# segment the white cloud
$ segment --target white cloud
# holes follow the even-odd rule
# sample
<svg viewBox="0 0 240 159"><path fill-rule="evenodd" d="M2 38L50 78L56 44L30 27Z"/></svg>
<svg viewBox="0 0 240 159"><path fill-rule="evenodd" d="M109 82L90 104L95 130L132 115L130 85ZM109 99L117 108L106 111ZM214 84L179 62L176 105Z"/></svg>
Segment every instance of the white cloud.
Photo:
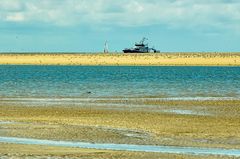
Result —
<svg viewBox="0 0 240 159"><path fill-rule="evenodd" d="M19 13L13 13L15 14L10 14L6 16L5 20L7 21L14 22L21 22L25 20L25 18L23 14Z"/></svg>
<svg viewBox="0 0 240 159"><path fill-rule="evenodd" d="M20 1L16 0L1 0L0 2L0 6L1 12L9 12L21 10L23 6L21 2L20 4Z"/></svg>
<svg viewBox="0 0 240 159"><path fill-rule="evenodd" d="M42 22L62 26L87 24L88 25L109 25L132 26L143 26L157 24L162 24L174 28L189 28L193 29L200 28L209 27L221 29L231 29L240 30L240 1L234 0L157 0L123 0L119 1L115 0L40 0L0 0L0 21L31 22Z"/></svg>

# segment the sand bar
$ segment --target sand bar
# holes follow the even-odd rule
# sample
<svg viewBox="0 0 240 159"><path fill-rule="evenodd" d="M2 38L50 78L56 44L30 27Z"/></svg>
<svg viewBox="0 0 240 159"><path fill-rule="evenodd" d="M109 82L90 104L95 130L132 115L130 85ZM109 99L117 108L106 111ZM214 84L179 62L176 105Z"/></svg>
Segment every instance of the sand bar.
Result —
<svg viewBox="0 0 240 159"><path fill-rule="evenodd" d="M93 54L87 53L77 53L71 54L63 53L59 54L55 53L45 53L47 54L39 53L40 54L34 53L15 53L17 54L2 53L0 56L0 65L84 65L88 66L89 65L116 66L120 65L121 66L240 66L240 53L162 53L152 54L154 53L146 54L132 54L114 53L110 54L98 53Z"/></svg>

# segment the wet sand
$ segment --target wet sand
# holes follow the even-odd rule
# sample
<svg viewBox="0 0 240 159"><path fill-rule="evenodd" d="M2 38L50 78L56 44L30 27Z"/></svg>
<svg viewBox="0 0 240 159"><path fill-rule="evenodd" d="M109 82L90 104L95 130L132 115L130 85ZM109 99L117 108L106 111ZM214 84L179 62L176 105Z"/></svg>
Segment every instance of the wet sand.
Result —
<svg viewBox="0 0 240 159"><path fill-rule="evenodd" d="M176 66L240 66L240 53L174 53L142 54L122 54L124 53L106 54L101 53L95 54L87 54L82 53L78 54L57 54L51 53L53 54L48 53L44 54L42 53L36 54L27 54L0 54L0 64L3 65L93 65L116 66Z"/></svg>
<svg viewBox="0 0 240 159"><path fill-rule="evenodd" d="M240 148L240 108L240 101L231 101L155 101L150 104L156 104L155 108L151 107L149 111L148 105L135 108L119 107L116 109L108 107L93 107L56 106L46 107L36 106L32 107L20 106L1 106L0 113L0 120L3 124L0 124L5 129L0 129L0 136L4 135L16 137L28 137L42 139L57 139L62 140L94 142L103 143L119 143L138 144L169 145L217 147L230 148ZM181 113L160 111L164 109L171 110L184 110L199 111L208 113L199 115L188 113L187 114ZM144 101L148 103L151 101Z"/></svg>
<svg viewBox="0 0 240 159"><path fill-rule="evenodd" d="M0 104L0 136L7 137L12 137L27 138L70 141L97 143L135 144L140 145L186 146L193 147L213 148L240 149L240 100L207 100L201 101L197 100L191 101L151 100L101 100L97 102L104 104L124 103L130 107L120 106L116 108L108 106L104 107L94 106L69 106L65 105L47 106L36 106L8 105ZM157 153L125 152L98 150L88 153L78 153L76 149L66 148L74 158L80 155L87 156L90 158L107 158L111 156L114 158L158 158L163 155L167 158L198 158L199 156L156 154ZM167 112L162 110L187 110L199 112L205 112L206 114L177 113L169 111ZM30 152L21 153L21 155L29 155L31 151L40 154L35 147L42 147L34 145ZM59 148L52 148L55 156L63 156ZM5 155L1 150L2 146L18 146L21 150L21 145L9 144L1 144L0 148L1 155ZM132 103L140 106L131 108ZM11 151L10 155L17 155Z"/></svg>
<svg viewBox="0 0 240 159"><path fill-rule="evenodd" d="M177 154L193 155L198 156L209 156L207 155L238 157L240 157L240 150L234 149L230 149L202 148L192 147L170 146L164 146L144 145L122 144L97 143L82 142L70 141L65 141L47 140L26 138L4 137L0 137L0 142L3 143L23 144L32 145L37 145L56 146L60 147L81 148L93 149L104 150L122 151L135 152L149 152L154 153Z"/></svg>
<svg viewBox="0 0 240 159"><path fill-rule="evenodd" d="M133 159L145 159L149 158L154 159L164 158L164 159L168 158L181 159L200 159L204 158L209 159L230 159L235 157L231 157L209 156L196 156L190 155L170 154L152 153L138 152L116 151L99 150L89 149L72 148L60 147L42 146L32 145L28 145L6 144L1 144L0 148L0 152L1 158L5 159L10 158L29 158L27 159L36 158L45 158L52 159L61 158L73 158L73 159L77 158L98 159L126 159L124 158ZM17 152L15 151L18 150Z"/></svg>

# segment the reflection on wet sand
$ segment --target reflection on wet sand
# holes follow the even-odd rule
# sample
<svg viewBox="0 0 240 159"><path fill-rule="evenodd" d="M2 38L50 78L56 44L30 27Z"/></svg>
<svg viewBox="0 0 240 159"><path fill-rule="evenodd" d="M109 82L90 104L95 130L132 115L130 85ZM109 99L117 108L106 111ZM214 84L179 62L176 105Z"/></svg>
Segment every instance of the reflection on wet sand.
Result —
<svg viewBox="0 0 240 159"><path fill-rule="evenodd" d="M151 152L167 153L182 154L203 155L212 155L231 156L240 157L240 150L233 150L235 149L226 150L228 149L206 148L182 147L164 146L139 145L121 144L105 144L77 142L61 141L46 140L32 139L22 138L4 137L0 137L0 142L6 143L23 144L37 145L56 146L68 147L83 148L97 149L108 150L129 151Z"/></svg>

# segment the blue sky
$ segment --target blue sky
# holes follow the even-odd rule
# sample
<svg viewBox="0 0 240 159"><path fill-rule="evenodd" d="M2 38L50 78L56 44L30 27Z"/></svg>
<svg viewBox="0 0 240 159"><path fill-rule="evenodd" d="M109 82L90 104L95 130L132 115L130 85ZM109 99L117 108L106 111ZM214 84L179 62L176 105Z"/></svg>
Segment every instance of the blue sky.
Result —
<svg viewBox="0 0 240 159"><path fill-rule="evenodd" d="M126 47L131 47L135 41L139 41L143 37L148 37L150 45L164 52L179 52L202 51L206 52L210 51L223 52L228 51L235 52L240 51L240 0L119 0L121 1L113 0L0 0L0 52L96 52L103 51L104 42L108 40L110 52L119 51Z"/></svg>

